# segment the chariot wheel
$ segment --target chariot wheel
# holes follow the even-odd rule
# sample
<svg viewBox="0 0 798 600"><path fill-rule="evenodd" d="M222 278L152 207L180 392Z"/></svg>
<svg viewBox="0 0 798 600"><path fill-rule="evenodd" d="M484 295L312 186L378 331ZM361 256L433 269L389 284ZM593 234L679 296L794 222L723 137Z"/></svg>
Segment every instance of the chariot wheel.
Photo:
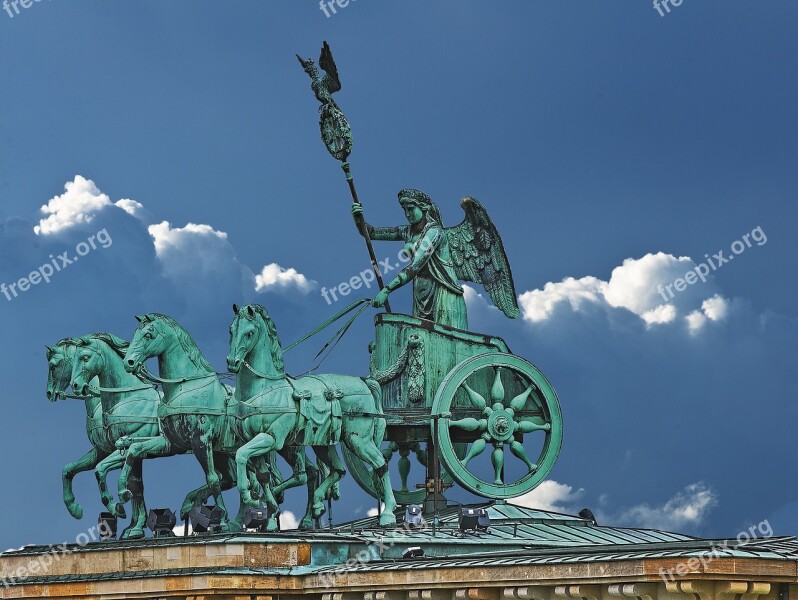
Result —
<svg viewBox="0 0 798 600"><path fill-rule="evenodd" d="M563 426L560 406L554 389L542 373L528 361L511 354L492 352L469 358L458 364L444 379L437 390L431 413L439 416L431 423L432 435L437 441L440 459L445 469L461 487L479 496L500 499L516 497L533 490L548 476L556 461L562 444ZM510 456L521 463L512 466L518 477L506 477L505 449L510 449ZM490 455L490 467L475 465L472 461L489 447L493 448ZM455 451L455 444L464 440L471 442L466 456Z"/></svg>
<svg viewBox="0 0 798 600"><path fill-rule="evenodd" d="M392 460L398 456L398 468L401 484L401 488L393 490L397 503L404 506L423 503L427 493L425 489L419 489L415 487L416 483L423 484L426 478L427 460L430 459L427 442L400 442L386 441L383 446L382 452L390 468ZM348 470L361 488L374 498L380 498L378 484L373 476L371 468L347 448L342 445L342 453ZM462 458L466 455L467 449L466 444L455 444L454 454ZM453 477L442 468L441 477L446 484L452 483Z"/></svg>

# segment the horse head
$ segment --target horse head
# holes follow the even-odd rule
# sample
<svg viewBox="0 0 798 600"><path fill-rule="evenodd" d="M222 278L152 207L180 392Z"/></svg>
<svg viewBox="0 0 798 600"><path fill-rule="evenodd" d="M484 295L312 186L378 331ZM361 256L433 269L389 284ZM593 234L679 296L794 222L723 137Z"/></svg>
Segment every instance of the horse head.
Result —
<svg viewBox="0 0 798 600"><path fill-rule="evenodd" d="M91 392L89 387L91 380L98 376L105 367L105 362L102 351L97 340L90 337L84 337L77 340L75 344L75 351L72 362L71 377L71 385L74 393L81 396L86 396Z"/></svg>
<svg viewBox="0 0 798 600"><path fill-rule="evenodd" d="M70 337L61 341L54 347L50 346L46 346L46 355L48 363L48 377L46 393L47 400L54 402L64 397L66 391L70 384L71 372L71 358L74 352L74 346Z"/></svg>
<svg viewBox="0 0 798 600"><path fill-rule="evenodd" d="M263 321L257 318L257 313L252 305L248 305L241 308L234 304L233 309L235 317L230 329L230 350L226 360L228 368L231 373L238 373L244 360L256 346L263 332Z"/></svg>
<svg viewBox="0 0 798 600"><path fill-rule="evenodd" d="M160 355L166 351L170 342L166 333L162 330L158 319L153 318L153 315L135 316L139 323L138 327L124 357L124 368L129 373L134 373L140 369L148 359Z"/></svg>

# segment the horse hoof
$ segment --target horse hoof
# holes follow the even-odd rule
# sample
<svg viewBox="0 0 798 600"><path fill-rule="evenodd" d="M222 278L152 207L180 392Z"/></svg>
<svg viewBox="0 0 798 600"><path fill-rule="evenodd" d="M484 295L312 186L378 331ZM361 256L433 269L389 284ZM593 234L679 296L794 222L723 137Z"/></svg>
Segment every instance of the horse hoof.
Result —
<svg viewBox="0 0 798 600"><path fill-rule="evenodd" d="M81 505L67 505L67 509L72 517L79 520L83 518L83 509Z"/></svg>
<svg viewBox="0 0 798 600"><path fill-rule="evenodd" d="M122 534L120 539L126 540L141 539L145 537L145 534L142 528L133 528L124 530Z"/></svg>
<svg viewBox="0 0 798 600"><path fill-rule="evenodd" d="M298 530L306 531L314 529L314 525L313 521L310 517L306 517L299 523Z"/></svg>
<svg viewBox="0 0 798 600"><path fill-rule="evenodd" d="M326 510L325 505L320 502L313 504L312 510L312 514L314 518L319 518L325 514Z"/></svg>
<svg viewBox="0 0 798 600"><path fill-rule="evenodd" d="M112 512L115 517L124 519L127 518L126 513L125 505L121 503L117 503L114 508Z"/></svg>
<svg viewBox="0 0 798 600"><path fill-rule="evenodd" d="M266 531L269 532L274 532L279 531L279 529L278 524L276 518L272 517L273 518L270 518L267 524Z"/></svg>
<svg viewBox="0 0 798 600"><path fill-rule="evenodd" d="M380 526L385 527L396 525L397 521L396 516L391 512L384 509L380 516L379 521Z"/></svg>

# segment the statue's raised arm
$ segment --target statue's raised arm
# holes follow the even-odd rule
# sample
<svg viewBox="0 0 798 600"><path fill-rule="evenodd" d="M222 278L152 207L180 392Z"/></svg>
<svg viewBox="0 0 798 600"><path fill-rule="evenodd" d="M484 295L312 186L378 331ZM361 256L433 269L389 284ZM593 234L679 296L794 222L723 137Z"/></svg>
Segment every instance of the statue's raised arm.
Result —
<svg viewBox="0 0 798 600"><path fill-rule="evenodd" d="M499 233L482 205L473 197L465 197L460 203L465 212L465 218L459 225L446 229L450 251L456 273L460 280L483 284L494 304L509 318L516 318L520 315L515 288L509 263Z"/></svg>

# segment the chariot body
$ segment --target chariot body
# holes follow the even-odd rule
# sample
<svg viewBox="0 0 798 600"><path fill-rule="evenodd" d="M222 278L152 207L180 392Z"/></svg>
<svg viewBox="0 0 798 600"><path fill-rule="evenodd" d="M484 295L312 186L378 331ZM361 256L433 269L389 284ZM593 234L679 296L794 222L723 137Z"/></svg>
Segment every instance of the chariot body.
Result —
<svg viewBox="0 0 798 600"><path fill-rule="evenodd" d="M529 492L545 479L555 463L561 446L563 429L561 411L555 391L542 373L528 361L513 354L501 338L465 331L408 315L383 312L375 317L376 340L371 344L371 377L381 384L382 404L387 426L383 453L387 460L396 460L402 486L394 491L398 504L442 503L442 491L454 482L470 492L488 498L502 499L515 497ZM379 493L370 470L350 452L343 451L350 472L361 487L376 498Z"/></svg>

